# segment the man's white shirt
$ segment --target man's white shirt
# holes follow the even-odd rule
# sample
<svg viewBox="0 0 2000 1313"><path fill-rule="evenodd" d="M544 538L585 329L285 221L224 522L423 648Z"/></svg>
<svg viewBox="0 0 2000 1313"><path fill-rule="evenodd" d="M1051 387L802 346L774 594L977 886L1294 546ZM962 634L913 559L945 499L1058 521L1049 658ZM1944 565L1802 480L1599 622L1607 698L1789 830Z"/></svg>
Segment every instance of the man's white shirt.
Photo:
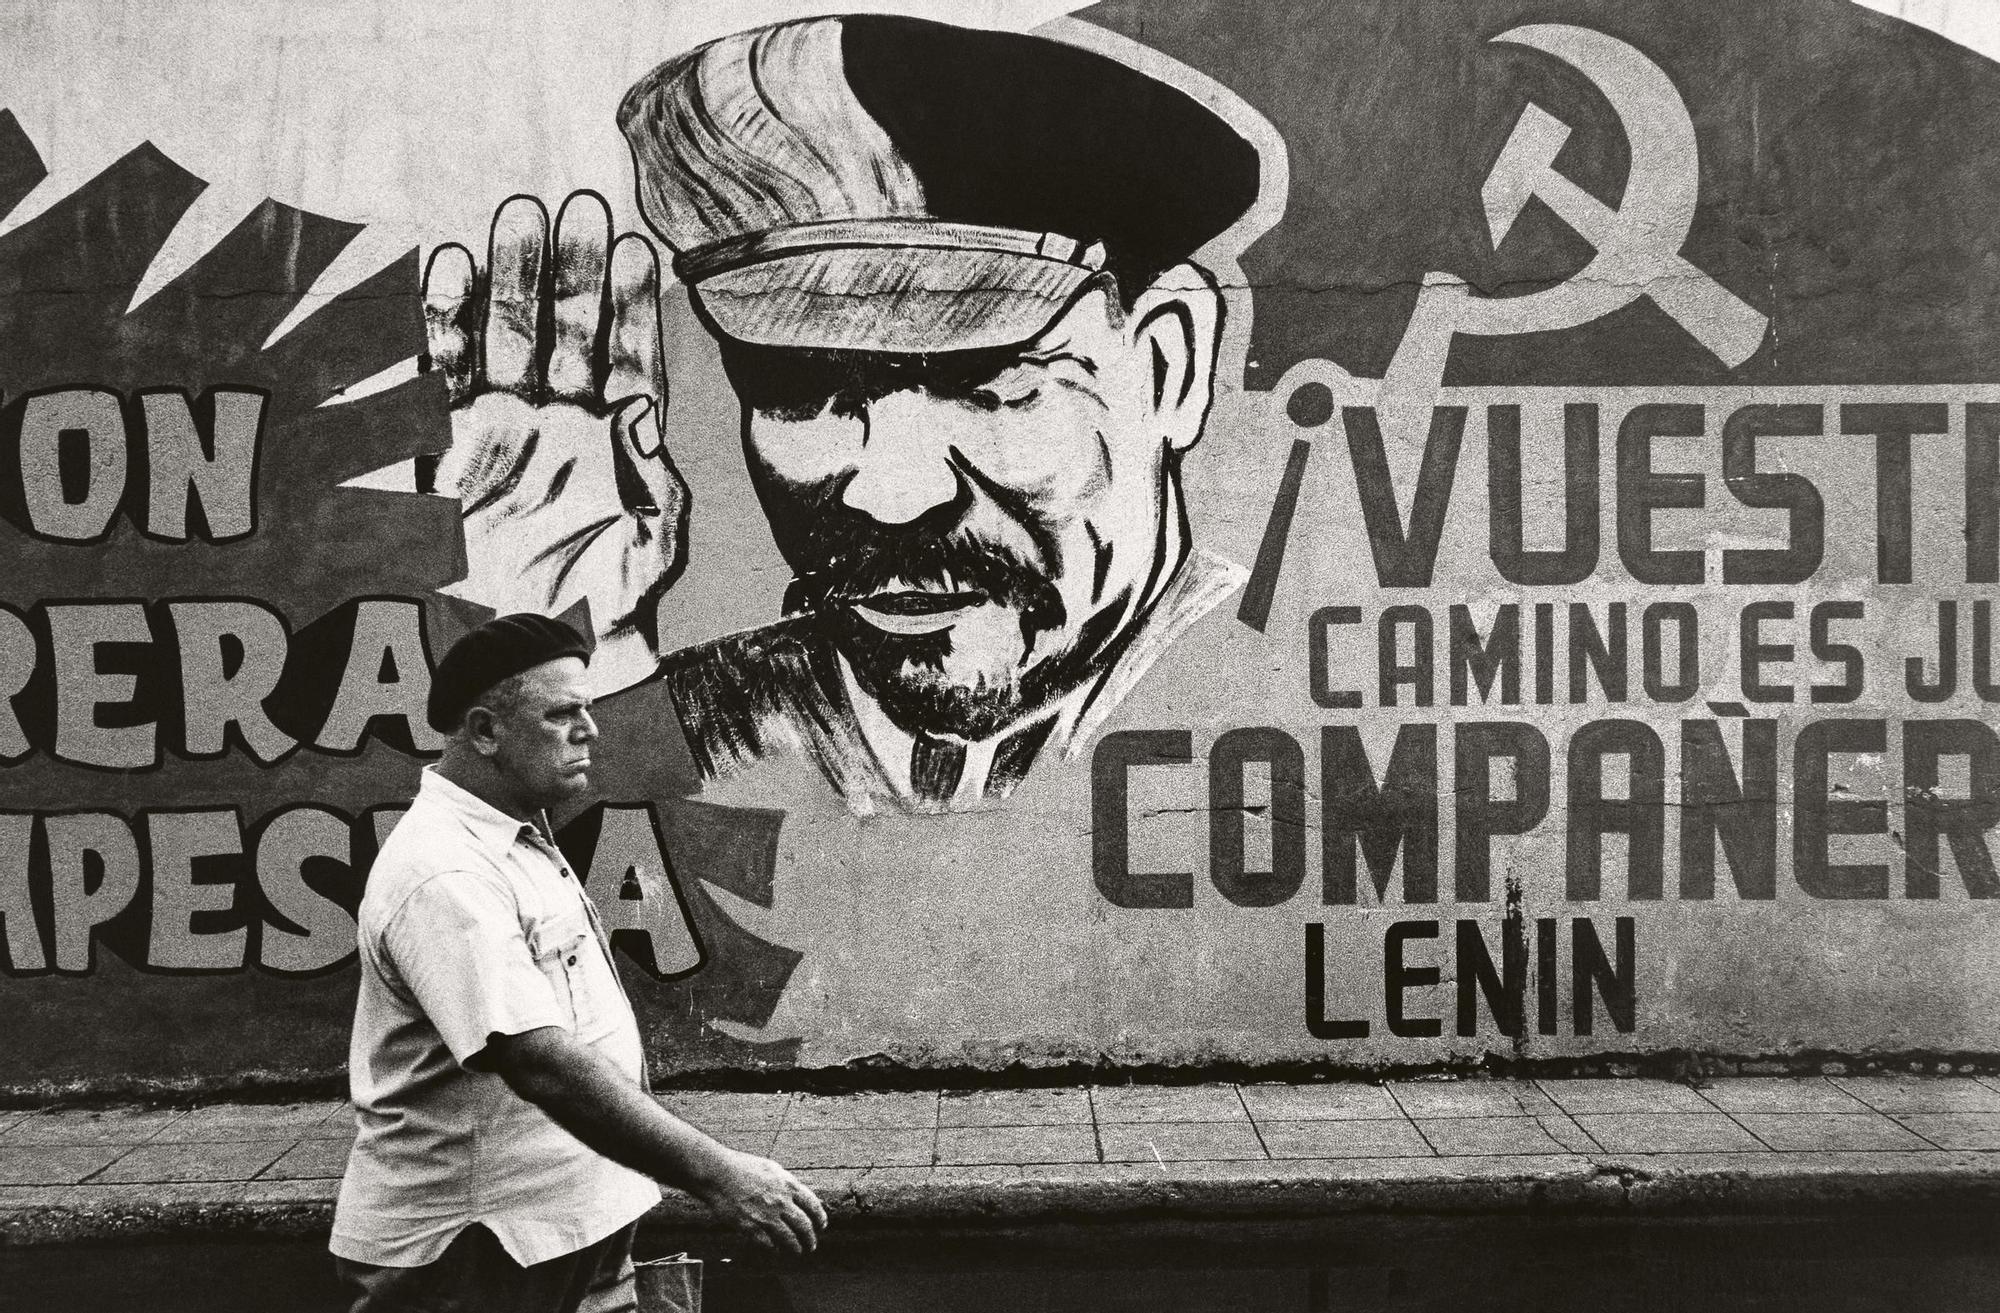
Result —
<svg viewBox="0 0 2000 1313"><path fill-rule="evenodd" d="M589 1149L493 1073L465 1066L494 1036L561 1025L641 1082L645 1061L636 1020L611 964L607 940L589 897L542 830L509 816L427 768L417 797L374 862L359 914L360 983L349 1065L358 1134L338 1198L330 1248L339 1257L381 1266L408 1267L432 1262L465 1226L482 1223L523 1266L561 1256L601 1239L646 1212L661 1196L655 1182Z"/></svg>

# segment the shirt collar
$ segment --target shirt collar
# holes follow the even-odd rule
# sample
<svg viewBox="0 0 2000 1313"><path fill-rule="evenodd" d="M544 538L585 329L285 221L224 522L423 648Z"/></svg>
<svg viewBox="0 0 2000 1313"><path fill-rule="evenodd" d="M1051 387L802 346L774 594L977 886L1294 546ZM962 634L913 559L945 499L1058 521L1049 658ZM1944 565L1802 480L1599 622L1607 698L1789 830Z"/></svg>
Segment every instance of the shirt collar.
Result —
<svg viewBox="0 0 2000 1313"><path fill-rule="evenodd" d="M480 844L495 855L503 854L527 832L533 832L532 824L516 819L443 776L433 764L425 766L420 777L419 798L448 812L462 824Z"/></svg>

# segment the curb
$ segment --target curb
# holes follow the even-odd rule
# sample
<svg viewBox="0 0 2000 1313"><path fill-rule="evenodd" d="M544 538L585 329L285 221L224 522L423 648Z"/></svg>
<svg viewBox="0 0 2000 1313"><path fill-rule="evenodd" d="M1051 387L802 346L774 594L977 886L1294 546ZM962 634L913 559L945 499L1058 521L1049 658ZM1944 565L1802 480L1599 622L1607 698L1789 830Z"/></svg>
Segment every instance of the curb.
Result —
<svg viewBox="0 0 2000 1313"><path fill-rule="evenodd" d="M1922 1152L1511 1156L1452 1160L1408 1158L993 1167L889 1168L801 1171L840 1223L849 1226L1011 1227L1038 1222L1086 1222L1164 1218L1230 1220L1363 1216L1535 1215L1557 1217L1846 1213L2000 1204L2000 1154ZM330 1226L336 1181L318 1180L179 1186L77 1186L38 1191L36 1198L0 1202L0 1246L37 1246L255 1238L300 1240L323 1237ZM648 1227L707 1230L707 1214L688 1197L671 1193L648 1217Z"/></svg>

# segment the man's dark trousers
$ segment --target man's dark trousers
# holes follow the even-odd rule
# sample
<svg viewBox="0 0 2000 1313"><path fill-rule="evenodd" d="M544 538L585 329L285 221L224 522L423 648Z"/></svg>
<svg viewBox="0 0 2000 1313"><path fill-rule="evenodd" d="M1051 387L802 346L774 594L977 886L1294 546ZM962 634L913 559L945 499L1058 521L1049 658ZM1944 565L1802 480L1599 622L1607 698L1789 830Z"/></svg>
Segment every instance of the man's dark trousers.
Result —
<svg viewBox="0 0 2000 1313"><path fill-rule="evenodd" d="M514 1261L486 1227L475 1224L462 1231L433 1263L413 1268L383 1267L336 1258L336 1267L343 1280L361 1292L350 1313L634 1313L635 1303L631 1249L636 1222L581 1250L525 1268Z"/></svg>

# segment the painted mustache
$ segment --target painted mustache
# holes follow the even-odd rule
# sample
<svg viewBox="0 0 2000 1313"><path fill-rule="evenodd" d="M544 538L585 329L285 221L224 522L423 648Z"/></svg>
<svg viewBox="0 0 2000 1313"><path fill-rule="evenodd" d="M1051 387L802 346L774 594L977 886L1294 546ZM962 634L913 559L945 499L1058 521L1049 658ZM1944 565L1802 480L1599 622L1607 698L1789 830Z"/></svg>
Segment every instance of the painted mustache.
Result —
<svg viewBox="0 0 2000 1313"><path fill-rule="evenodd" d="M953 593L952 605L968 605L987 600L1020 611L1024 627L1041 630L1061 627L1067 619L1061 596L1047 577L1003 544L959 535L949 537L883 539L853 537L816 556L819 563L792 580L783 602L786 614L819 611L873 598L886 609L904 610L943 609L935 602L909 595L919 593Z"/></svg>

